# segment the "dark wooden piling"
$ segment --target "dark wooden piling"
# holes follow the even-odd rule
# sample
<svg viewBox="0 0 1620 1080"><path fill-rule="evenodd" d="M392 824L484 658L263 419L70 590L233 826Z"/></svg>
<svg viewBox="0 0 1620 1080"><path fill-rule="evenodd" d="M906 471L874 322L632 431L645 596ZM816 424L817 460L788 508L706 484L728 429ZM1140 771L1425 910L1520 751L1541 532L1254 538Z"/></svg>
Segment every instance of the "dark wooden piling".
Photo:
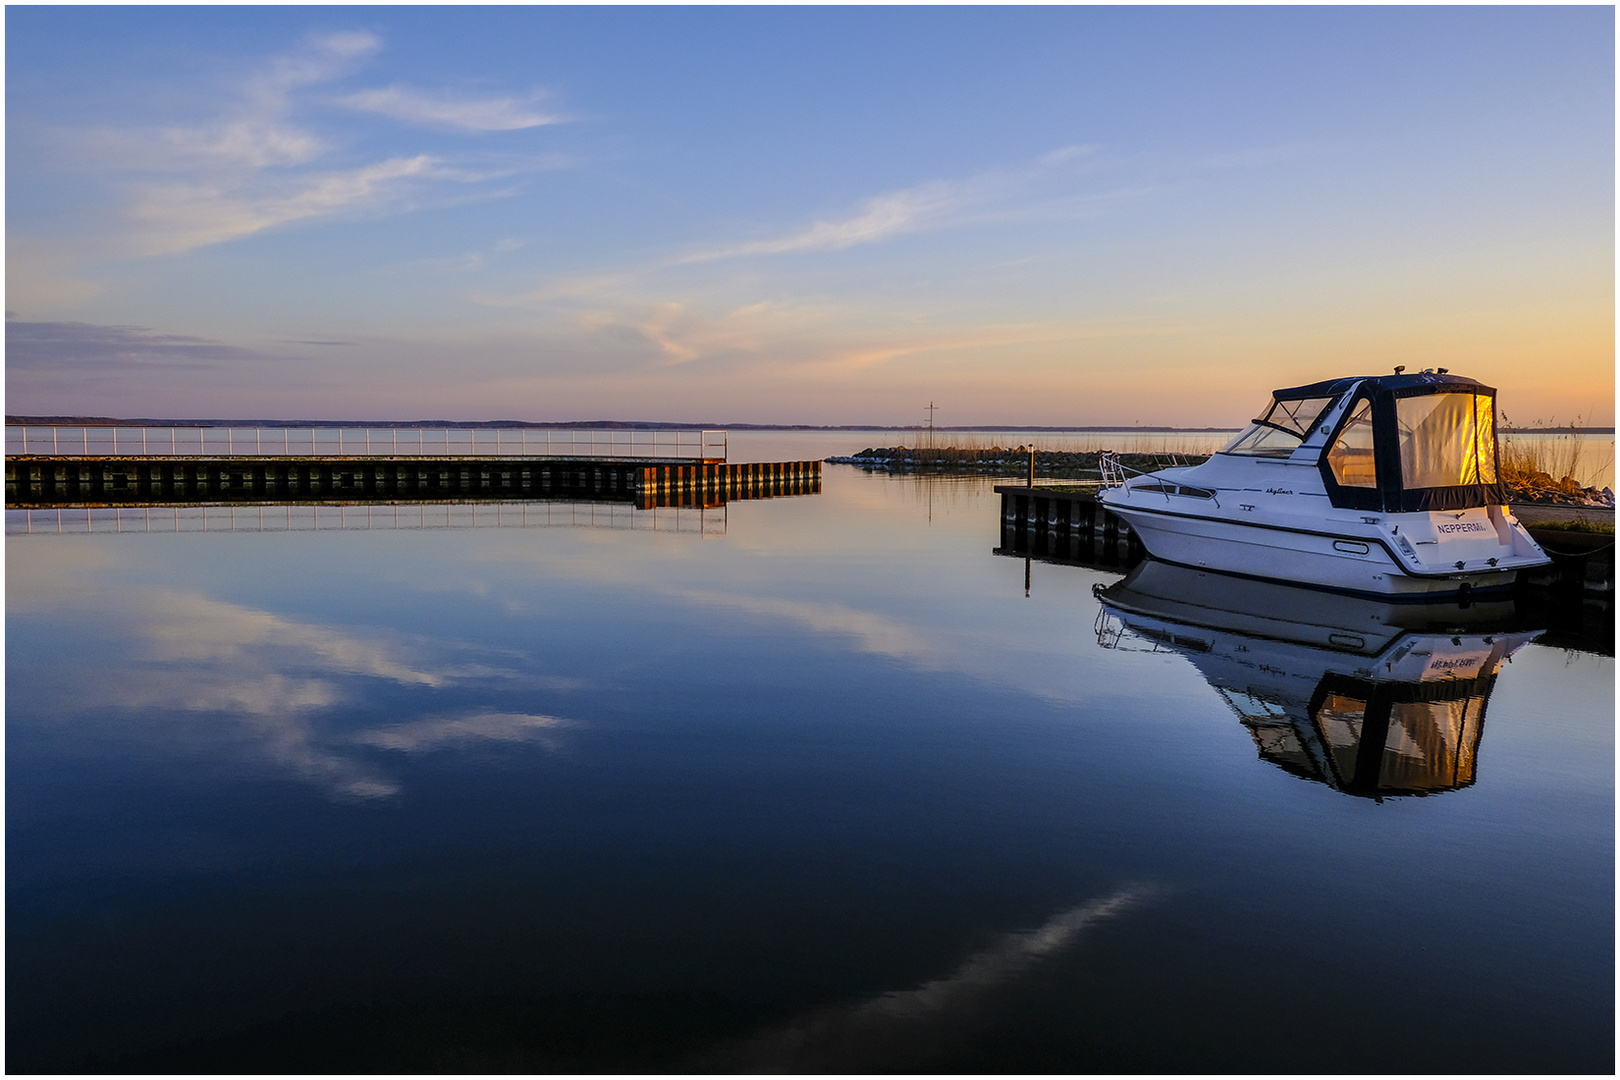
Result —
<svg viewBox="0 0 1620 1080"><path fill-rule="evenodd" d="M1029 556L1040 560L1126 569L1144 554L1139 540L1127 524L1096 502L1096 486L1037 487L1021 485L997 485L994 490L1001 495L1001 546L996 550L998 554Z"/></svg>

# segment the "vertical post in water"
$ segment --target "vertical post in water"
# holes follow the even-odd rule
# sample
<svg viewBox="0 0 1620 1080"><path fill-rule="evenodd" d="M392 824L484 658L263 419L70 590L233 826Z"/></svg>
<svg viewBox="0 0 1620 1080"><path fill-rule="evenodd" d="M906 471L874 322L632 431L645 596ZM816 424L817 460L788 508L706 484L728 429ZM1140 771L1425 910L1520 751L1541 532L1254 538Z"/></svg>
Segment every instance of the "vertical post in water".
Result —
<svg viewBox="0 0 1620 1080"><path fill-rule="evenodd" d="M1027 480L1026 486L1032 490L1035 471L1035 448L1032 442L1029 448L1029 460Z"/></svg>

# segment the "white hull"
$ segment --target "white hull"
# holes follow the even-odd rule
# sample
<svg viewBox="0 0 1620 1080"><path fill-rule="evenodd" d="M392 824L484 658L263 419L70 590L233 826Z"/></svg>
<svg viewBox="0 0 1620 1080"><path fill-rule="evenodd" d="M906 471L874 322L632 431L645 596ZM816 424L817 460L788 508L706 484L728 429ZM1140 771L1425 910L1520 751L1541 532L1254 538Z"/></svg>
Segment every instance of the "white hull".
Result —
<svg viewBox="0 0 1620 1080"><path fill-rule="evenodd" d="M1177 517L1109 504L1109 509L1131 526L1148 552L1159 559L1189 567L1369 595L1423 597L1453 594L1466 584L1472 590L1510 587L1515 579L1517 568L1412 575L1394 559L1376 536L1335 536L1208 518ZM1335 543L1353 548L1349 553L1335 548Z"/></svg>

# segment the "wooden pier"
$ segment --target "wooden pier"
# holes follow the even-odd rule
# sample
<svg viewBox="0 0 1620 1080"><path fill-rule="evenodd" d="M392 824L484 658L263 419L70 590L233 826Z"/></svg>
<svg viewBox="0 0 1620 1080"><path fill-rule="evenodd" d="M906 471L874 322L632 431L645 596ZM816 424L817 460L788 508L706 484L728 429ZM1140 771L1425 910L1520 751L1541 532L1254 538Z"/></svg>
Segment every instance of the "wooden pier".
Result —
<svg viewBox="0 0 1620 1080"><path fill-rule="evenodd" d="M1140 541L1128 524L1105 509L1095 498L1100 485L1067 485L1060 487L1034 487L1026 485L997 485L994 489L1001 497L1001 546L995 553L1048 561L1114 568L1131 566L1145 554Z"/></svg>
<svg viewBox="0 0 1620 1080"><path fill-rule="evenodd" d="M19 455L6 458L7 506L124 505L158 502L251 502L300 500L389 501L536 498L595 499L633 502L644 505L719 505L730 500L814 493L820 490L821 462L731 463L720 461L650 461L642 459L524 456L247 456L93 455Z"/></svg>

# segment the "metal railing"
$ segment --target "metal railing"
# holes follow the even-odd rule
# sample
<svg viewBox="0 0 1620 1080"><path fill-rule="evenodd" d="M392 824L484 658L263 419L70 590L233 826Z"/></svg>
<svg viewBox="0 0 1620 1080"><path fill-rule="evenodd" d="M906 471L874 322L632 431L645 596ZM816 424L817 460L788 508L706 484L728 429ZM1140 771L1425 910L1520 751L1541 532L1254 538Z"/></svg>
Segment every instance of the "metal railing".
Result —
<svg viewBox="0 0 1620 1080"><path fill-rule="evenodd" d="M37 425L6 425L6 456L41 455L57 456L166 457L297 457L544 456L597 458L643 458L727 461L728 431L713 429L357 428L347 427L280 428L234 427L140 427Z"/></svg>
<svg viewBox="0 0 1620 1080"><path fill-rule="evenodd" d="M1124 485L1126 478L1125 474L1127 470L1136 475L1143 475L1138 470L1130 469L1122 464L1119 460L1116 452L1110 451L1102 451L1099 455L1099 468L1102 486L1106 488L1120 487Z"/></svg>

